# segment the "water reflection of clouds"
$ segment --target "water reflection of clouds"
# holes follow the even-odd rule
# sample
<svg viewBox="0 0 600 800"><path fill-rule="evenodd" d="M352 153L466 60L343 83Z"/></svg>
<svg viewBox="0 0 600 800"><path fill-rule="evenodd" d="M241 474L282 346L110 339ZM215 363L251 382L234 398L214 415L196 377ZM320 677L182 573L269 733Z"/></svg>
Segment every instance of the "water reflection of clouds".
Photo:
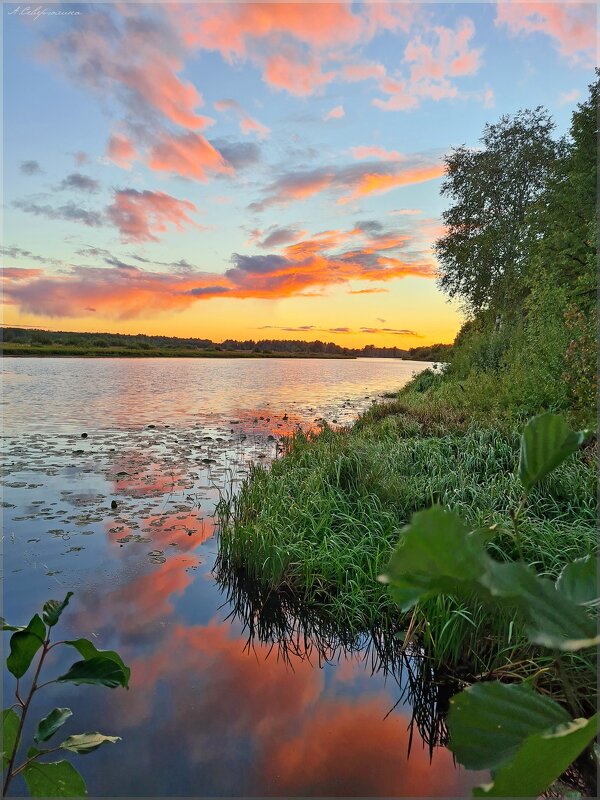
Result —
<svg viewBox="0 0 600 800"><path fill-rule="evenodd" d="M473 779L455 770L448 751L436 751L431 769L428 751L415 746L407 761L409 710L400 708L383 720L398 698L399 684L369 669L381 654L363 655L341 648L332 664L321 665L321 654L293 660L272 644L286 631L273 629L270 640L254 641L251 648L241 619L224 620L230 609L212 577L215 553L213 512L219 489L233 476L242 478L251 460L266 462L276 454L276 441L301 426L307 431L323 416L343 422L370 400L364 397L364 374L354 391L335 386L348 364L284 364L280 386L269 386L245 366L226 364L209 400L206 385L195 395L191 384L179 395L181 375L173 382L176 413L185 425L164 417L169 401L159 375L136 363L118 369L116 381L92 398L85 440L78 433L56 436L23 435L12 445L15 509L6 509L12 519L26 505L32 519L15 523L16 541L29 548L39 547L52 571L59 564L61 585L78 590L63 622L70 633L93 636L98 647L118 649L132 666L131 690L106 693L92 689L81 697L66 687L49 687L47 702L74 707L78 724L123 736L117 748L101 750L85 762L84 773L97 795L332 795L462 795ZM31 600L47 599L49 578L28 566L9 582L28 580L27 591L18 593L18 621L30 611ZM123 407L114 415L110 405L124 402L147 404L139 413L156 427L120 430ZM125 373L135 380L142 370L141 394L119 394ZM313 393L306 402L296 395L302 371L309 370ZM63 539L48 532L55 526L83 550L67 555ZM63 419L69 410L57 407L58 393L48 415ZM25 467L35 464L36 474L27 486L23 479ZM394 389L395 371L377 389ZM150 563L149 552L162 552L163 563ZM237 396L231 395L231 369L236 373ZM188 363L181 374L188 377L199 370ZM205 375L218 367L205 364L199 372ZM237 401L251 375L247 396ZM41 544L26 544L33 534ZM324 644L334 641L325 632ZM161 372L170 367L153 364Z"/></svg>
<svg viewBox="0 0 600 800"><path fill-rule="evenodd" d="M151 752L161 743L163 760L171 765L172 777L161 779L161 789L175 791L179 785L195 786L194 794L270 795L279 796L462 796L467 784L465 774L455 769L449 751L437 751L433 770L427 752L416 747L407 761L408 717L397 713L382 721L389 709L391 693L381 686L354 698L335 696L337 676L327 688L323 670L315 669L307 662L299 663L293 672L280 661L267 657L268 647L261 644L254 655L242 651L239 639L226 624L215 622L205 626L189 627L177 625L169 629L153 655L132 662L132 691L121 698L120 715L124 741L130 739L130 729L143 726ZM169 686L167 705L161 700L160 684Z"/></svg>

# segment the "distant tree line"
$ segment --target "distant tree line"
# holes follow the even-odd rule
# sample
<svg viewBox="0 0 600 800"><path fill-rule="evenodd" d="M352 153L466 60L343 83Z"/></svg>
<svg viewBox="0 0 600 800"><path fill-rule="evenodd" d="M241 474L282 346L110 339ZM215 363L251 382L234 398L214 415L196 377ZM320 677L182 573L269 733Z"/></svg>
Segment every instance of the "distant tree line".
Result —
<svg viewBox="0 0 600 800"><path fill-rule="evenodd" d="M160 336L101 333L81 333L10 327L3 327L0 331L2 342L24 345L79 347L85 350L118 349L130 349L137 352L147 350L188 350L192 352L203 351L244 351L249 353L266 354L324 355L354 357L383 357L410 360L443 361L449 358L451 345L445 344L424 345L407 349L395 347L380 347L370 344L362 348L344 347L332 342L295 340L263 339L257 341L250 339L242 341L231 339L216 343L209 339Z"/></svg>

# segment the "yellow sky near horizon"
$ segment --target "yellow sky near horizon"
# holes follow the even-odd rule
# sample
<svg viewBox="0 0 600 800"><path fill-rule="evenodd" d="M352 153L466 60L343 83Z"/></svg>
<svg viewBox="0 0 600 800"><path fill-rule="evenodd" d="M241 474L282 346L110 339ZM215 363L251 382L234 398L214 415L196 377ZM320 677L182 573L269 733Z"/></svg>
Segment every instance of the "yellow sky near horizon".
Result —
<svg viewBox="0 0 600 800"><path fill-rule="evenodd" d="M177 313L151 312L142 318L114 319L102 316L95 320L89 314L79 317L53 317L31 314L5 306L4 324L36 327L59 331L123 333L205 338L218 342L228 339L292 339L332 341L340 345L359 348L369 344L379 346L407 348L436 343L452 343L463 319L457 308L438 292L433 281L420 278L406 278L385 292L369 294L350 294L346 288L329 289L323 296L273 299L242 299L216 298L198 301L195 305ZM408 333L395 333L391 331L408 331ZM348 331L334 330L347 327Z"/></svg>

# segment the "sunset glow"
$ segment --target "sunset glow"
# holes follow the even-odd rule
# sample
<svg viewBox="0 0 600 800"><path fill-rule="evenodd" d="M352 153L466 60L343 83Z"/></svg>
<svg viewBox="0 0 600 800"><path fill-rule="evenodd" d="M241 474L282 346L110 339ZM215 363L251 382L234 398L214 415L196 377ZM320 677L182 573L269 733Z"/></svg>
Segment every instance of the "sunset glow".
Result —
<svg viewBox="0 0 600 800"><path fill-rule="evenodd" d="M44 7L58 13L33 15L17 4L4 5L5 97L5 145L4 323L62 330L160 334L214 339L322 339L357 348L368 343L404 347L452 340L462 321L458 307L450 305L435 284L437 265L432 252L445 202L439 193L445 152L461 144L475 146L485 123L543 102L555 117L559 133L566 131L573 104L584 96L594 58L597 13L593 4L513 3L426 4L381 2L173 4L67 4Z"/></svg>

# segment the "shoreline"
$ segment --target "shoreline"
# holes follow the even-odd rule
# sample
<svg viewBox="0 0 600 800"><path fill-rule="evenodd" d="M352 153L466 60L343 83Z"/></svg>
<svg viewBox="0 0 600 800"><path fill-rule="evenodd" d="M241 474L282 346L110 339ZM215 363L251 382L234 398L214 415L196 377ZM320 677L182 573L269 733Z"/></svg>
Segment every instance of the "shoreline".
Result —
<svg viewBox="0 0 600 800"><path fill-rule="evenodd" d="M87 358L91 359L104 358L122 358L143 359L147 358L198 359L216 359L221 358L244 359L298 359L321 360L354 360L363 359L374 360L383 359L411 363L436 363L429 360L417 359L394 358L390 356L361 356L338 354L314 353L260 353L244 351L231 351L177 352L159 351L122 351L105 349L75 351L65 352L56 348L32 347L28 346L26 351L20 347L14 349L10 346L0 346L0 358Z"/></svg>
<svg viewBox="0 0 600 800"><path fill-rule="evenodd" d="M30 349L26 352L19 350L13 352L12 348L0 347L0 356L4 358L12 357L19 358L88 358L92 359L101 358L130 358L134 359L155 358L168 358L179 359L183 358L202 359L226 358L243 359L272 359L276 358L293 359L357 360L356 356L329 354L291 353L259 353L239 351L210 351L198 353L190 352L175 352L145 351L141 352L100 350L95 351L63 352L52 349Z"/></svg>

